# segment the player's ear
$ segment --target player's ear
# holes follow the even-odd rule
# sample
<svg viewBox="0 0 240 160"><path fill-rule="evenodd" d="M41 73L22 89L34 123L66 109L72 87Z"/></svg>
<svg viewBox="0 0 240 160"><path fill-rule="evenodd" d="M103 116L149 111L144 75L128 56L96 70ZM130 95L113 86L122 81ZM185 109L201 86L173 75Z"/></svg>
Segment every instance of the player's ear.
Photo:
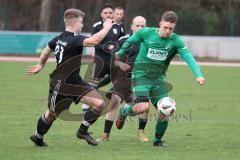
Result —
<svg viewBox="0 0 240 160"><path fill-rule="evenodd" d="M161 27L162 21L159 22L159 27Z"/></svg>
<svg viewBox="0 0 240 160"><path fill-rule="evenodd" d="M133 32L134 28L133 23L131 26L131 29Z"/></svg>

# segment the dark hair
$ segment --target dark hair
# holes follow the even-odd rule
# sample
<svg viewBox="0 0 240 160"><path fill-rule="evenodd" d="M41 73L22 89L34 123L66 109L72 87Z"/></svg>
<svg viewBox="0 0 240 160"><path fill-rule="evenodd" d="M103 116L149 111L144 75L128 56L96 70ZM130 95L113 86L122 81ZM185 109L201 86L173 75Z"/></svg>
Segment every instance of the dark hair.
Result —
<svg viewBox="0 0 240 160"><path fill-rule="evenodd" d="M113 9L113 6L111 4L107 3L103 5L101 9L101 11L105 9L105 8L109 8Z"/></svg>
<svg viewBox="0 0 240 160"><path fill-rule="evenodd" d="M176 23L178 19L178 18L177 14L173 11L168 11L164 12L162 16L162 20L167 22Z"/></svg>

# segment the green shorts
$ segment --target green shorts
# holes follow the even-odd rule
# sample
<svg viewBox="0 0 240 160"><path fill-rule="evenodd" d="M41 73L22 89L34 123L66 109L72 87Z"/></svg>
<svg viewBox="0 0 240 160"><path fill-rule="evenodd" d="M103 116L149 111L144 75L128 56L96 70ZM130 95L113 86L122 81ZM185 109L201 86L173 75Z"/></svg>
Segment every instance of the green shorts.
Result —
<svg viewBox="0 0 240 160"><path fill-rule="evenodd" d="M159 99L163 98L164 97L169 96L169 92L171 91L172 87L172 85L168 82L165 79L165 77L159 78L154 78L143 77L139 78L134 78L133 81L133 91L135 100L142 98L140 97L148 98L154 106L155 105L156 105Z"/></svg>

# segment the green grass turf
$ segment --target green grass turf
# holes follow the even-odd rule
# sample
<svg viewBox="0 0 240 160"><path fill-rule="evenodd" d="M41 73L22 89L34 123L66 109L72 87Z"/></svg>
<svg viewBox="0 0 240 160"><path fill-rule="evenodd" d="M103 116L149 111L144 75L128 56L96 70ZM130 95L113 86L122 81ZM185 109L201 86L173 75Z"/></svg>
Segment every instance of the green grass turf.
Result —
<svg viewBox="0 0 240 160"><path fill-rule="evenodd" d="M25 71L26 67L36 63L4 62L0 62L0 125L1 129L0 134L0 159L5 160L9 159L28 160L39 159L44 160L51 159L64 160L68 159L75 160L87 159L107 160L148 159L161 160L203 160L207 159L212 160L240 160L240 139L239 135L240 131L240 124L239 120L240 114L240 82L239 84L240 75L239 68L227 67L201 67L207 81L206 86L200 86L196 83L190 70L185 66L170 66L168 74L168 80L174 85L174 89L171 93L177 104L177 110L175 114L171 119L169 126L164 138L170 146L166 149L154 148L151 143L140 143L136 137L137 127L137 122L136 118L129 119L123 129L119 131L113 126L110 142L102 142L96 147L88 146L85 141L78 140L74 135L79 126L80 122L68 122L60 120L56 121L51 129L44 138L50 147L44 148L36 148L28 138L35 131L37 118L47 109L48 83L48 74L54 69L55 63L49 63L43 71L37 75L33 76L26 76ZM152 106L150 118L146 128L149 137L152 139L155 131L155 117L156 113ZM104 117L102 117L90 128L95 138L102 136ZM80 105L72 107L71 112L80 112Z"/></svg>

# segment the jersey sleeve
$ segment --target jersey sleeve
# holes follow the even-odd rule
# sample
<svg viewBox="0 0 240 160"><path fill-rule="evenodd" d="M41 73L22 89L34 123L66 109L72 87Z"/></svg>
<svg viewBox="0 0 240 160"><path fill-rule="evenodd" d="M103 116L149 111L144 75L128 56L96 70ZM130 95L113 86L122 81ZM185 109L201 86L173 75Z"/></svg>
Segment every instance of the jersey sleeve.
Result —
<svg viewBox="0 0 240 160"><path fill-rule="evenodd" d="M97 22L93 25L93 29L91 35L93 35L101 30L101 22Z"/></svg>
<svg viewBox="0 0 240 160"><path fill-rule="evenodd" d="M78 35L76 38L76 45L79 46L83 46L83 42L86 38L90 38L89 37L81 35Z"/></svg>
<svg viewBox="0 0 240 160"><path fill-rule="evenodd" d="M130 49L132 45L132 43L136 42L140 42L143 41L143 38L147 31L147 30L148 29L144 28L142 29L141 29L128 38L124 43L120 49L117 53L117 54L120 58L127 54Z"/></svg>
<svg viewBox="0 0 240 160"><path fill-rule="evenodd" d="M98 22L93 25L93 29L91 35L93 35L99 32L102 28L100 24L102 23ZM100 42L99 44L95 45L95 48L99 50L100 50L104 51L103 50L104 45Z"/></svg>
<svg viewBox="0 0 240 160"><path fill-rule="evenodd" d="M48 47L52 50L54 51L56 46L57 38L56 36L55 38L54 38L50 41L48 43Z"/></svg>
<svg viewBox="0 0 240 160"><path fill-rule="evenodd" d="M123 37L119 38L118 42L117 40L117 45L118 45L120 49L124 43L130 36L125 36L127 37Z"/></svg>
<svg viewBox="0 0 240 160"><path fill-rule="evenodd" d="M178 53L179 53L184 60L188 65L192 71L196 78L197 77L203 77L201 71L194 58L190 52L188 48L181 38L178 38L176 44Z"/></svg>

